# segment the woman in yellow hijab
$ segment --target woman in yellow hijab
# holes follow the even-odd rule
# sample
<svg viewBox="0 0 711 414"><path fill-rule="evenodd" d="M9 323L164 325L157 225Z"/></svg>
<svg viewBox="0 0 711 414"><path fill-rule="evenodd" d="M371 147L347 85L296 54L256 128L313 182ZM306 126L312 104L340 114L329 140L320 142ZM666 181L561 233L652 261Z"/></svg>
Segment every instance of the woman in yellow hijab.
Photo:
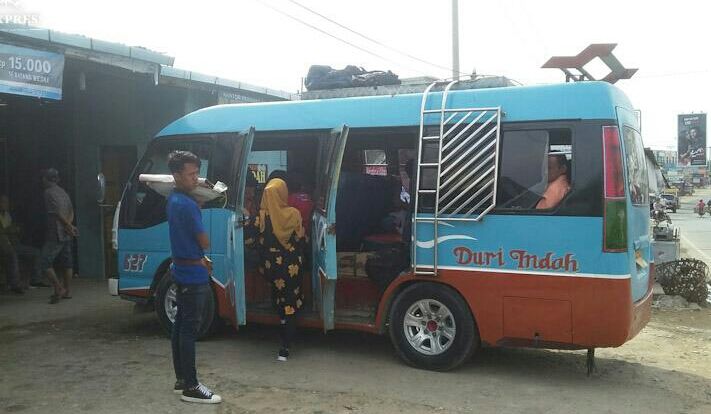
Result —
<svg viewBox="0 0 711 414"><path fill-rule="evenodd" d="M262 260L260 270L271 284L273 303L280 317L281 323L280 329L281 345L278 355L278 361L286 361L289 354L289 347L295 332L295 314L303 306L302 279L304 232L301 215L297 209L288 206L288 189L284 180L277 178L270 180L264 190L261 201L258 222L260 234L259 240Z"/></svg>

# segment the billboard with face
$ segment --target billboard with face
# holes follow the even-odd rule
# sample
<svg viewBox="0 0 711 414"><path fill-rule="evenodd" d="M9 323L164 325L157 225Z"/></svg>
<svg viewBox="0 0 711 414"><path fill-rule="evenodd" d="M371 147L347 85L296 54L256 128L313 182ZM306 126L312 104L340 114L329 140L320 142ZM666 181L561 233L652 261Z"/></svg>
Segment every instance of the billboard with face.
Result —
<svg viewBox="0 0 711 414"><path fill-rule="evenodd" d="M683 114L678 116L678 143L679 165L685 166L692 165L706 165L706 114Z"/></svg>

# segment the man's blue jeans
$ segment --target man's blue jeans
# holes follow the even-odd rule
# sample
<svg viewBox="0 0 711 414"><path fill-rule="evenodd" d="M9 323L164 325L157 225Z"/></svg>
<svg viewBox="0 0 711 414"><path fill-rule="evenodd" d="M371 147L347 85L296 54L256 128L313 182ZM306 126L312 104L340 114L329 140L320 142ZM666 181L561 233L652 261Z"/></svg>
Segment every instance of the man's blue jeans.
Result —
<svg viewBox="0 0 711 414"><path fill-rule="evenodd" d="M195 363L195 343L199 333L208 296L211 292L210 284L186 285L177 284L177 313L171 336L173 361L176 379L184 381L187 389L198 385Z"/></svg>

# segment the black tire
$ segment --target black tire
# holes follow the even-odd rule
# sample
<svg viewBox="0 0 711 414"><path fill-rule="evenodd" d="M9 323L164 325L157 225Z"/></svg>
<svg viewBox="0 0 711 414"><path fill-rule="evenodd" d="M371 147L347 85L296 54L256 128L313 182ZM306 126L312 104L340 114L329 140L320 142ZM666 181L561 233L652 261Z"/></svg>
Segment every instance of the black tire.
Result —
<svg viewBox="0 0 711 414"><path fill-rule="evenodd" d="M677 213L675 212L677 211L675 207L673 210L672 208L672 212L675 213Z"/></svg>
<svg viewBox="0 0 711 414"><path fill-rule="evenodd" d="M169 272L167 272L161 279L157 286L155 296L155 310L158 318L168 337L171 336L173 324L166 311L165 304L167 294L172 285L175 285ZM211 288L211 294L209 295L206 303L201 325L198 336L198 339L206 338L216 331L220 324L220 320L217 314L217 308L215 294Z"/></svg>
<svg viewBox="0 0 711 414"><path fill-rule="evenodd" d="M480 346L480 340L477 326L470 310L466 303L457 292L447 286L435 283L423 282L409 286L397 296L390 310L389 329L390 338L399 357L412 366L419 368L438 371L445 371L453 369L470 359ZM405 332L405 316L409 309L421 300L433 300L442 304L450 311L456 330L453 338L447 348L441 353L434 355L429 355L420 351L410 344Z"/></svg>

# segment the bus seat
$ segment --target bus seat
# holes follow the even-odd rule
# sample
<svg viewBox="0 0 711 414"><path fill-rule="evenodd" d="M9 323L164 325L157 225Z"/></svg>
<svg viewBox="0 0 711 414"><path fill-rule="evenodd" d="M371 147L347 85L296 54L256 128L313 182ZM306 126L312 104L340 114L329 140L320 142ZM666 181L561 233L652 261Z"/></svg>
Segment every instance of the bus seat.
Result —
<svg viewBox="0 0 711 414"><path fill-rule="evenodd" d="M393 195L395 191L399 191L399 185L392 177L367 175L344 171L341 174L336 204L336 218L337 250L342 251L350 251L359 250L363 242L364 237L368 234L379 232L382 219L392 210Z"/></svg>
<svg viewBox="0 0 711 414"><path fill-rule="evenodd" d="M368 251L376 251L384 248L393 247L402 243L402 235L396 232L394 233L381 233L368 235L363 238L363 250Z"/></svg>

